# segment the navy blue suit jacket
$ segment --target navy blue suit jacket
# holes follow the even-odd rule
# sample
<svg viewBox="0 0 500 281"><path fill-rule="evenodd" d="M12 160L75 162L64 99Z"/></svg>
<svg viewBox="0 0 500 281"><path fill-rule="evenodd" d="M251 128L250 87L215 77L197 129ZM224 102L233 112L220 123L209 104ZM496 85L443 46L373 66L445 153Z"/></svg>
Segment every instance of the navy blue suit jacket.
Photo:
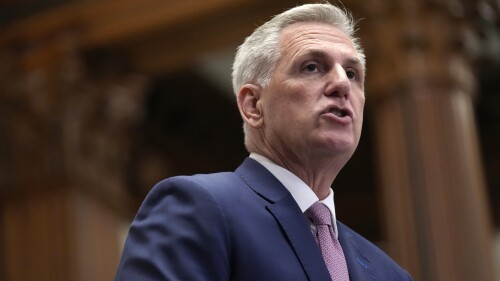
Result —
<svg viewBox="0 0 500 281"><path fill-rule="evenodd" d="M183 280L190 281L206 280L221 281L328 281L330 277L307 220L289 192L271 173L255 160L247 158L235 172L175 177L163 181L156 185L144 201L130 228L115 281ZM344 251L351 281L383 280L411 280L410 275L374 245L341 223L338 223L339 239Z"/></svg>

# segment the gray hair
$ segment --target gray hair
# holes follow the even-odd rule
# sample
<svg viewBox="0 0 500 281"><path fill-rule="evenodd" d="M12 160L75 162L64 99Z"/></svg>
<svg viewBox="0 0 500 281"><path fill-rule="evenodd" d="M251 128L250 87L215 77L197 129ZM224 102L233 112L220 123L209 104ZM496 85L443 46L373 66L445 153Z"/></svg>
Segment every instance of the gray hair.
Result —
<svg viewBox="0 0 500 281"><path fill-rule="evenodd" d="M364 70L365 68L365 57L364 52L359 43L359 39L354 37L355 27L354 21L350 13L328 3L322 4L306 4L293 8L275 16L270 20L255 30L238 48L233 65L232 79L233 91L237 95L240 89L244 84L251 83L256 83L262 86L267 86L270 81L273 72L280 57L279 38L282 30L286 27L295 23L304 22L316 22L329 24L337 28L347 35L353 43L354 47L357 52Z"/></svg>

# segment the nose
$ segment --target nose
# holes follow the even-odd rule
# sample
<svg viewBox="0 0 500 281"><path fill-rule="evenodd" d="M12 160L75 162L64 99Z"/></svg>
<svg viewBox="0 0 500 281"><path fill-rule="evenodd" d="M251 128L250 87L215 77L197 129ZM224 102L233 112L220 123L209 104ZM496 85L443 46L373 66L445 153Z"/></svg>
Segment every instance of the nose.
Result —
<svg viewBox="0 0 500 281"><path fill-rule="evenodd" d="M350 87L350 81L348 77L344 68L341 65L337 64L330 69L329 73L326 78L328 83L325 91L325 95L329 96L340 97L347 97L349 93Z"/></svg>

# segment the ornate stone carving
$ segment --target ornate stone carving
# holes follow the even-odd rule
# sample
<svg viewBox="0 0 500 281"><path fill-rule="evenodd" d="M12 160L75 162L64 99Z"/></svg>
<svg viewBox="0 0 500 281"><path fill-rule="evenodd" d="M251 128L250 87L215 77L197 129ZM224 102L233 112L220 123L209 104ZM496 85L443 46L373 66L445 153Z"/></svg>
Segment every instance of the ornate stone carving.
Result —
<svg viewBox="0 0 500 281"><path fill-rule="evenodd" d="M126 171L135 128L142 115L143 98L147 84L146 77L115 67L102 67L107 61L99 62L100 67L92 68L79 51L75 38L65 35L60 37L42 42L37 46L25 45L20 48L9 47L2 50L2 60L0 71L3 91L0 95L0 135L2 135L0 169L3 173L0 180L0 185L3 191L16 191L56 184L78 187L114 200L125 199Z"/></svg>

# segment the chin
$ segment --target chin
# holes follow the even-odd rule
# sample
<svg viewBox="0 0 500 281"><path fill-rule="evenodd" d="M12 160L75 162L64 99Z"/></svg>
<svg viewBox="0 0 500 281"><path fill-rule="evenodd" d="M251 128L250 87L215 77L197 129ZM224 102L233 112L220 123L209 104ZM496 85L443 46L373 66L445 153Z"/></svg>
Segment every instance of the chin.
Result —
<svg viewBox="0 0 500 281"><path fill-rule="evenodd" d="M352 150L353 152L356 148L358 143L355 139L351 138L341 138L335 137L337 138L330 138L326 140L326 144L333 150L345 151L349 151Z"/></svg>
<svg viewBox="0 0 500 281"><path fill-rule="evenodd" d="M337 157L340 155L345 155L349 159L353 154L357 146L357 142L351 141L343 141L338 140L334 141L330 141L322 145L324 149L322 149L322 152L323 156L328 155L332 157Z"/></svg>

